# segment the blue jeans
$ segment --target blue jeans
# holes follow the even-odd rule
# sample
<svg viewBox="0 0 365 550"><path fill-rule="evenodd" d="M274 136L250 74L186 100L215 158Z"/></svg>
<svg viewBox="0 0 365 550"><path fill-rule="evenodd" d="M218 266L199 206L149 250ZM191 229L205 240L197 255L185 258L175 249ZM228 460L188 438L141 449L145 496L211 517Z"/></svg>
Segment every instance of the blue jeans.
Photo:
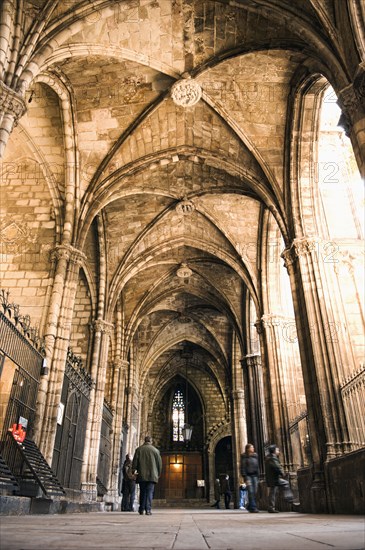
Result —
<svg viewBox="0 0 365 550"><path fill-rule="evenodd" d="M144 511L151 512L153 496L154 495L155 483L147 481L139 481L140 488L140 492L139 513L142 515Z"/></svg>
<svg viewBox="0 0 365 550"><path fill-rule="evenodd" d="M246 507L247 491L247 489L244 489L240 488L239 491L239 507Z"/></svg>
<svg viewBox="0 0 365 550"><path fill-rule="evenodd" d="M247 475L245 479L248 493L248 504L247 508L250 512L257 509L256 501L256 497L258 486L258 478L257 476L253 476Z"/></svg>

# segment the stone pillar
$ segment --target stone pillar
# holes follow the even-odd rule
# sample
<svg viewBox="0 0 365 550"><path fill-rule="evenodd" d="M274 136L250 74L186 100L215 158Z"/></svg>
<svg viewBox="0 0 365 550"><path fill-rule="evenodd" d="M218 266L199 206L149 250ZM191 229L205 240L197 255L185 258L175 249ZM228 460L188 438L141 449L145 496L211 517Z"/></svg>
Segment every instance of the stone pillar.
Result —
<svg viewBox="0 0 365 550"><path fill-rule="evenodd" d="M231 395L232 397L232 433L234 437L233 442L232 440L234 453L233 457L234 473L234 480L232 480L237 488L239 487L240 464L240 457L244 450L245 442L247 442L246 416L245 407L245 393L243 389L237 389L232 391ZM236 498L235 507L238 507L239 497L238 491L236 491Z"/></svg>
<svg viewBox="0 0 365 550"><path fill-rule="evenodd" d="M350 138L361 176L365 179L365 88L365 62L362 62L359 66L353 83L348 86L339 92L338 97L338 103L342 111L341 124Z"/></svg>
<svg viewBox="0 0 365 550"><path fill-rule="evenodd" d="M22 96L7 86L0 80L0 159L3 156L8 139L13 128L26 111L26 105Z"/></svg>
<svg viewBox="0 0 365 550"><path fill-rule="evenodd" d="M292 470L293 466L292 452L290 442L288 438L289 430L288 402L287 393L287 376L289 355L286 342L284 338L283 331L286 318L275 314L267 314L262 316L262 324L264 329L270 380L272 416L272 443L276 443L282 452L282 462L285 470Z"/></svg>
<svg viewBox="0 0 365 550"><path fill-rule="evenodd" d="M90 401L88 415L88 421L85 438L83 461L83 465L81 473L81 488L83 492L83 498L86 500L96 500L97 494L97 489L96 480L98 463L101 428L103 410L107 360L108 354L109 338L113 325L103 320L97 319L94 323L93 327L94 331L93 356L92 355L91 373L94 383L90 396Z"/></svg>
<svg viewBox="0 0 365 550"><path fill-rule="evenodd" d="M35 438L39 443L40 448L47 461L51 464L57 425L57 417L61 394L68 350L71 333L73 308L77 289L79 270L85 258L84 254L70 246L60 245L53 251L53 259L57 262L45 333L47 366L49 364L49 375L42 378L38 397L37 414L35 425Z"/></svg>
<svg viewBox="0 0 365 550"><path fill-rule="evenodd" d="M112 407L115 412L113 428L113 441L111 463L111 469L108 496L108 502L113 502L115 510L120 503L119 488L119 474L121 467L121 446L123 439L123 415L124 397L125 377L128 371L129 363L130 362L120 359L115 361L113 367L114 370L113 383L112 402L111 403Z"/></svg>
<svg viewBox="0 0 365 550"><path fill-rule="evenodd" d="M312 238L294 239L291 246L283 252L282 256L289 274L293 297L294 308L298 333L298 338L308 409L308 421L313 462L313 477L312 490L314 511L325 511L327 507L324 485L323 465L325 461L340 455L348 449L348 436L340 389L340 378L343 371L341 350L338 341L330 336L329 327L335 326L332 307L334 289L328 288L324 265L318 251L319 241Z"/></svg>
<svg viewBox="0 0 365 550"><path fill-rule="evenodd" d="M242 367L246 369L246 377L248 388L249 419L252 436L253 441L246 441L246 443L253 443L259 458L260 472L263 473L264 469L264 435L263 425L264 415L263 408L264 398L262 390L262 372L261 357L258 355L250 355L245 356L241 361Z"/></svg>

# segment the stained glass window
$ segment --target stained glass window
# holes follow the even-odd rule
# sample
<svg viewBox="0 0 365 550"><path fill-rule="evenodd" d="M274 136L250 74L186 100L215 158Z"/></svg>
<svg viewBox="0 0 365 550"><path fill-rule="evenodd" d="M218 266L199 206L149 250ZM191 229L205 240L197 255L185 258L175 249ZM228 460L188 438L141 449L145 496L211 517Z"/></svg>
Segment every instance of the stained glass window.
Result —
<svg viewBox="0 0 365 550"><path fill-rule="evenodd" d="M172 433L174 442L179 442L184 441L182 431L185 421L185 405L183 393L180 389L177 389L174 395L172 405L172 417L173 429Z"/></svg>

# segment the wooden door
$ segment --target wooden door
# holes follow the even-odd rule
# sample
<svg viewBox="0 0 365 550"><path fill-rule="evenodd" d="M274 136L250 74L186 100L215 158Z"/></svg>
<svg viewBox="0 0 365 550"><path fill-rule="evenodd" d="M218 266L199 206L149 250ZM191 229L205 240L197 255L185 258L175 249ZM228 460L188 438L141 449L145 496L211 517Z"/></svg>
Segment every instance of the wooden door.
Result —
<svg viewBox="0 0 365 550"><path fill-rule="evenodd" d="M186 453L184 454L174 453L162 455L163 467L161 476L159 482L156 487L155 498L163 498L167 500L179 500L186 499L201 498L201 488L198 488L197 483L202 477L202 457L200 453Z"/></svg>

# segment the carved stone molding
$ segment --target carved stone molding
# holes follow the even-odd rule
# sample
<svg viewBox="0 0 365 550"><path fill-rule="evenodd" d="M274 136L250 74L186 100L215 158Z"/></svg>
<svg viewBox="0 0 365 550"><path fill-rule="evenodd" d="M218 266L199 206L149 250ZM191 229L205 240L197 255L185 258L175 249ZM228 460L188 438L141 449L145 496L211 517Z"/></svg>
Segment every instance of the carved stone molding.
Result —
<svg viewBox="0 0 365 550"><path fill-rule="evenodd" d="M350 123L353 123L356 118L359 111L364 112L365 94L365 69L363 65L360 65L354 79L353 83L341 90L338 95L338 104Z"/></svg>
<svg viewBox="0 0 365 550"><path fill-rule="evenodd" d="M52 261L64 259L73 263L77 265L82 266L86 259L86 255L82 252L75 248L70 245L57 245L51 253L51 257Z"/></svg>
<svg viewBox="0 0 365 550"><path fill-rule="evenodd" d="M195 81L189 78L181 79L174 83L171 89L171 96L175 104L179 106L186 107L190 107L196 104L200 99L202 94L202 90L200 85Z"/></svg>
<svg viewBox="0 0 365 550"><path fill-rule="evenodd" d="M262 316L262 321L264 328L269 327L277 327L281 325L285 319L284 317L279 315L270 313L271 314L266 314Z"/></svg>
<svg viewBox="0 0 365 550"><path fill-rule="evenodd" d="M233 400L243 400L245 396L245 393L243 389L232 390L231 395Z"/></svg>
<svg viewBox="0 0 365 550"><path fill-rule="evenodd" d="M295 263L297 259L306 255L311 255L314 251L318 251L318 246L320 242L320 239L313 237L305 237L301 238L293 239L291 246L287 248L282 252L281 257L283 258L285 267L288 269Z"/></svg>
<svg viewBox="0 0 365 550"><path fill-rule="evenodd" d="M241 361L242 366L255 367L261 366L261 356L256 354L249 354L251 355L246 355Z"/></svg>
<svg viewBox="0 0 365 550"><path fill-rule="evenodd" d="M26 105L24 99L17 93L0 81L0 110L3 114L8 113L12 114L14 118L16 124L19 119L23 116L26 111Z"/></svg>
<svg viewBox="0 0 365 550"><path fill-rule="evenodd" d="M313 252L317 247L319 240L313 237L309 238L305 237L303 238L294 239L292 243L292 247L297 257L304 256Z"/></svg>
<svg viewBox="0 0 365 550"><path fill-rule="evenodd" d="M262 334L263 332L263 326L262 321L263 320L259 319L254 323L254 325L258 334Z"/></svg>
<svg viewBox="0 0 365 550"><path fill-rule="evenodd" d="M115 326L111 323L101 320L97 319L99 320L94 320L92 324L92 328L94 332L99 332L109 334L111 334Z"/></svg>
<svg viewBox="0 0 365 550"><path fill-rule="evenodd" d="M114 361L113 366L114 370L123 372L128 370L129 366L129 361L127 361L122 359L118 359Z"/></svg>

